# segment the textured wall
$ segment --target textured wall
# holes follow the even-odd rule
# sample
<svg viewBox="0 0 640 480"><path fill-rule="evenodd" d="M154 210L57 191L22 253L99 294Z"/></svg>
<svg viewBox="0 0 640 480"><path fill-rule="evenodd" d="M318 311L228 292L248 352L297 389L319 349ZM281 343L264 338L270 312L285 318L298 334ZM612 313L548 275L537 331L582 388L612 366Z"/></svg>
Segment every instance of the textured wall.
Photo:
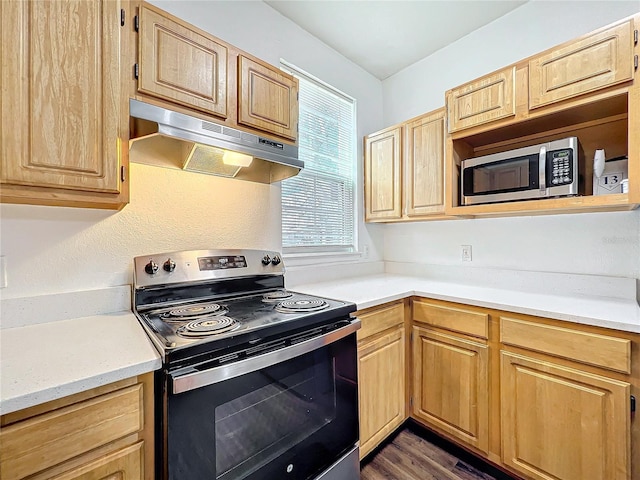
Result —
<svg viewBox="0 0 640 480"><path fill-rule="evenodd" d="M87 290L131 283L133 256L185 249L204 249L212 247L278 249L280 244L279 189L271 186L233 180L169 169L131 164L131 203L119 212L83 209L4 205L0 209L2 217L2 254L6 256L8 265L8 288L1 291L3 298L8 298L80 290Z"/></svg>
<svg viewBox="0 0 640 480"><path fill-rule="evenodd" d="M486 219L429 222L387 226L385 232L385 244L384 257L387 261L497 268L520 270L605 275L635 278L640 278L640 211L625 212ZM472 245L472 263L461 262L461 245Z"/></svg>

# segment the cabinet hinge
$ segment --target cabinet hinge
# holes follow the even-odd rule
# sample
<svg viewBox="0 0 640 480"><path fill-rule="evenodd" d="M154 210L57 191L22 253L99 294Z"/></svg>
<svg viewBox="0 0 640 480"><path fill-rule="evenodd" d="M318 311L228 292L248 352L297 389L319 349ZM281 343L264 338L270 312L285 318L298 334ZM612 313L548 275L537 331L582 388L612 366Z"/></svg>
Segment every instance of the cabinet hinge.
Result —
<svg viewBox="0 0 640 480"><path fill-rule="evenodd" d="M136 32L140 31L139 30L139 17L137 14L134 18L134 27Z"/></svg>
<svg viewBox="0 0 640 480"><path fill-rule="evenodd" d="M634 415L636 410L636 401L635 396L631 395L630 398L630 410L632 415Z"/></svg>
<svg viewBox="0 0 640 480"><path fill-rule="evenodd" d="M637 45L638 41L638 30L634 30L634 44Z"/></svg>
<svg viewBox="0 0 640 480"><path fill-rule="evenodd" d="M121 9L120 16L120 25L123 26L125 25L125 10L123 9Z"/></svg>
<svg viewBox="0 0 640 480"><path fill-rule="evenodd" d="M410 397L410 402L409 400L410 406L411 408L413 405L413 397Z"/></svg>
<svg viewBox="0 0 640 480"><path fill-rule="evenodd" d="M125 166L121 166L120 172L120 176L121 182L125 182L126 178L126 168Z"/></svg>
<svg viewBox="0 0 640 480"><path fill-rule="evenodd" d="M634 69L637 70L638 68L638 55L635 55L634 58Z"/></svg>
<svg viewBox="0 0 640 480"><path fill-rule="evenodd" d="M134 66L134 75L135 79L138 79L139 77L139 65L137 62Z"/></svg>

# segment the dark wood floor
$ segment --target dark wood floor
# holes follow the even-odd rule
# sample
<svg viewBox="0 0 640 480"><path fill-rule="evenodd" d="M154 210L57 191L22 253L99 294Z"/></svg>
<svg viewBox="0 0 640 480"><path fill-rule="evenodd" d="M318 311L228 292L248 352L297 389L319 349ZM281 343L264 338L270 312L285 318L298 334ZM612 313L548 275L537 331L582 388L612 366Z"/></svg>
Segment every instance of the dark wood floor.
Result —
<svg viewBox="0 0 640 480"><path fill-rule="evenodd" d="M494 477L480 471L405 428L390 443L385 446L369 461L361 469L361 480L387 480L391 479L400 480L496 480Z"/></svg>

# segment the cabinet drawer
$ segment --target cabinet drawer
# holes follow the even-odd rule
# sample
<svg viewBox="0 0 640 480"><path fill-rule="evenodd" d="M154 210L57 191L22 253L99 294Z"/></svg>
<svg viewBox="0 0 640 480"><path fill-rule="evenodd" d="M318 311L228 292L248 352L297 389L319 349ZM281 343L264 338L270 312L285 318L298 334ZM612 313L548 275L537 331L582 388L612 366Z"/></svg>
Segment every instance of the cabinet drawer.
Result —
<svg viewBox="0 0 640 480"><path fill-rule="evenodd" d="M378 309L369 313L361 314L356 314L362 323L361 329L357 333L358 341L397 325L402 325L404 321L404 303L398 303Z"/></svg>
<svg viewBox="0 0 640 480"><path fill-rule="evenodd" d="M631 341L624 339L587 332L583 332L572 329L535 323L501 316L501 339L502 343L561 357L619 372L629 374L631 370Z"/></svg>
<svg viewBox="0 0 640 480"><path fill-rule="evenodd" d="M134 480L143 478L143 441L109 454L91 462L51 478L51 480L93 480L97 479L118 480Z"/></svg>
<svg viewBox="0 0 640 480"><path fill-rule="evenodd" d="M533 59L529 63L529 107L532 109L622 82L633 79L632 60L633 24L631 20L557 49Z"/></svg>
<svg viewBox="0 0 640 480"><path fill-rule="evenodd" d="M413 303L413 320L419 322L449 330L474 336L485 339L488 339L488 314L467 310L460 308L443 306L434 304L421 300L415 300Z"/></svg>
<svg viewBox="0 0 640 480"><path fill-rule="evenodd" d="M143 386L139 384L104 395L22 421L4 428L0 432L0 477L5 480L20 479L125 436L140 431L143 426Z"/></svg>
<svg viewBox="0 0 640 480"><path fill-rule="evenodd" d="M448 92L447 97L447 103L450 133L515 115L515 67L511 67L478 79Z"/></svg>

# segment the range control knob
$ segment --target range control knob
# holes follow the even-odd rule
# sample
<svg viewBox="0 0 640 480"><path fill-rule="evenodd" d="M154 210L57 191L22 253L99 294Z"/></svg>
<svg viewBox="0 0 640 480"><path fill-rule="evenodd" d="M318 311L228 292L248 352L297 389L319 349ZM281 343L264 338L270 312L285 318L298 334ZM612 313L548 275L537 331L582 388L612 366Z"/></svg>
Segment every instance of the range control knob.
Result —
<svg viewBox="0 0 640 480"><path fill-rule="evenodd" d="M157 273L158 269L159 268L157 263L156 263L152 260L150 260L145 266L145 272L148 274L152 275L156 273Z"/></svg>
<svg viewBox="0 0 640 480"><path fill-rule="evenodd" d="M175 270L176 266L176 264L172 259L168 258L164 263L163 265L163 269L168 272L172 272Z"/></svg>
<svg viewBox="0 0 640 480"><path fill-rule="evenodd" d="M271 263L271 259L268 254L267 256L266 253L262 259L262 264L266 266L270 264Z"/></svg>
<svg viewBox="0 0 640 480"><path fill-rule="evenodd" d="M271 263L275 266L281 263L281 259L280 256L276 255L272 258Z"/></svg>

